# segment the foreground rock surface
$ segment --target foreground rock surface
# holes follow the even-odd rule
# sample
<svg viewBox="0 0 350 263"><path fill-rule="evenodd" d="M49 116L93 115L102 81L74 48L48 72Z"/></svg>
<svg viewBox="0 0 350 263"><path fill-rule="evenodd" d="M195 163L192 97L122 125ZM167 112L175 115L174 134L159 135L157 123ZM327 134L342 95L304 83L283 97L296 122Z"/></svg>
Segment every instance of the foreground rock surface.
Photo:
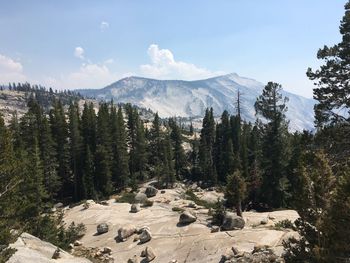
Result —
<svg viewBox="0 0 350 263"><path fill-rule="evenodd" d="M81 206L77 206L66 211L64 217L65 222L69 225L72 221L86 224L87 232L81 240L86 247L110 247L112 251L110 256L114 258L116 262L127 262L135 256L139 262L146 259L140 256L147 246L152 248L156 256L152 262L167 263L172 261L181 263L185 262L190 263L218 263L228 248L235 246L239 252L252 253L256 245L267 245L279 256L282 252L282 240L293 232L286 230L275 230L271 228L271 224L287 219L293 221L298 218L298 214L292 210L279 211L267 213L246 212L242 214L246 223L242 230L222 231L211 233L211 228L207 226L210 222L207 209L199 207L190 209L188 205L191 201L182 199L186 190L179 187L173 189L166 189L165 193L159 193L149 199L155 202L152 207L147 207L136 213L130 213L130 204L124 203L109 202L109 207L93 203L89 209L83 211ZM134 238L139 236L135 234L124 242L116 242L114 238L118 230L128 224L132 224L139 230L147 226L152 234L152 239L146 243L134 242ZM195 222L185 225L179 225L180 211L173 211L174 206L191 212L195 212L197 217ZM95 235L98 223L108 223L109 231L102 235ZM268 224L260 225L261 220L270 217Z"/></svg>
<svg viewBox="0 0 350 263"><path fill-rule="evenodd" d="M43 241L27 233L22 233L15 243L11 244L10 247L17 250L11 257L7 262L10 263L52 263L56 262L63 263L91 263L91 261L85 258L75 257L66 252L58 248L50 243Z"/></svg>

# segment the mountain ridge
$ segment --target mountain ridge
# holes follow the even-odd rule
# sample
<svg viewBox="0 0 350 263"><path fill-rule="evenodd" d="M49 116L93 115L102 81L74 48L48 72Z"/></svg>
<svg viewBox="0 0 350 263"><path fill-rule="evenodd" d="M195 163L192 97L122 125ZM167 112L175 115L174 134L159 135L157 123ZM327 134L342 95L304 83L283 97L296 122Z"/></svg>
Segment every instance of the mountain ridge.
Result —
<svg viewBox="0 0 350 263"><path fill-rule="evenodd" d="M141 107L148 108L155 112L158 112L161 117L170 117L174 116L194 118L203 116L206 108L213 107L216 116L219 116L224 110L228 110L231 114L235 112L235 102L238 90L242 95L243 118L252 122L256 120L254 105L256 99L261 93L264 87L264 84L251 78L242 77L235 73L228 74L201 80L163 80L134 76L127 77L119 80L101 89L82 90L78 90L82 95L95 97L100 100L108 100L112 99L116 102L128 103L128 102ZM290 121L292 130L313 130L314 126L313 107L316 101L283 90L282 95L289 97L287 117Z"/></svg>

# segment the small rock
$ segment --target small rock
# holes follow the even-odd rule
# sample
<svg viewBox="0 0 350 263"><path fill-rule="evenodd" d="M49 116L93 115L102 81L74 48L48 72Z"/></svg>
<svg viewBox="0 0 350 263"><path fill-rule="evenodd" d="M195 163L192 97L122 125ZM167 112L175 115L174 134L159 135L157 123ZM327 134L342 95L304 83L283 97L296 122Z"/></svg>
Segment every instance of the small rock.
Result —
<svg viewBox="0 0 350 263"><path fill-rule="evenodd" d="M83 243L80 241L76 240L74 243L74 246L82 246Z"/></svg>
<svg viewBox="0 0 350 263"><path fill-rule="evenodd" d="M101 205L108 206L109 205L108 201L104 200L100 202Z"/></svg>
<svg viewBox="0 0 350 263"><path fill-rule="evenodd" d="M60 250L58 247L54 252L52 256L52 259L59 259L60 257Z"/></svg>
<svg viewBox="0 0 350 263"><path fill-rule="evenodd" d="M63 203L59 202L60 203L56 203L53 207L57 209L62 208L63 208L64 204L63 206Z"/></svg>
<svg viewBox="0 0 350 263"><path fill-rule="evenodd" d="M102 223L98 225L97 228L97 232L98 234L102 234L108 232L109 228L107 224L106 223Z"/></svg>
<svg viewBox="0 0 350 263"><path fill-rule="evenodd" d="M231 248L227 248L225 252L222 256L222 261L226 261L232 259L234 256L235 255Z"/></svg>
<svg viewBox="0 0 350 263"><path fill-rule="evenodd" d="M144 229L140 235L139 237L140 241L140 243L145 243L151 240L152 238L151 232L147 229Z"/></svg>
<svg viewBox="0 0 350 263"><path fill-rule="evenodd" d="M193 214L188 211L185 211L180 214L179 223L182 224L189 224L195 222L197 219L197 217Z"/></svg>
<svg viewBox="0 0 350 263"><path fill-rule="evenodd" d="M137 193L135 197L135 199L134 197L136 203L141 203L141 204L145 203L148 199L146 195L147 194L141 193Z"/></svg>
<svg viewBox="0 0 350 263"><path fill-rule="evenodd" d="M269 219L270 218L265 218L260 221L260 222L262 225L266 225L268 223Z"/></svg>
<svg viewBox="0 0 350 263"><path fill-rule="evenodd" d="M136 213L140 211L141 210L140 205L139 203L136 203L131 205L130 213Z"/></svg>
<svg viewBox="0 0 350 263"><path fill-rule="evenodd" d="M175 197L174 200L177 201L181 199L179 197Z"/></svg>
<svg viewBox="0 0 350 263"><path fill-rule="evenodd" d="M155 259L156 256L152 248L150 247L146 247L145 251L144 249L145 253L144 254L147 262L150 262Z"/></svg>
<svg viewBox="0 0 350 263"><path fill-rule="evenodd" d="M136 227L134 225L128 224L124 226L120 228L119 227L118 233L118 237L119 241L123 241L121 242L127 241L125 240L136 232Z"/></svg>
<svg viewBox="0 0 350 263"><path fill-rule="evenodd" d="M136 242L140 240L139 236L135 236L133 240L133 242Z"/></svg>
<svg viewBox="0 0 350 263"><path fill-rule="evenodd" d="M211 233L214 233L219 232L220 228L219 226L213 226L211 229Z"/></svg>
<svg viewBox="0 0 350 263"><path fill-rule="evenodd" d="M127 263L139 263L139 261L136 255L132 256L134 257L128 259Z"/></svg>
<svg viewBox="0 0 350 263"><path fill-rule="evenodd" d="M74 244L70 243L68 246L69 249L73 249L74 248Z"/></svg>
<svg viewBox="0 0 350 263"><path fill-rule="evenodd" d="M224 217L223 223L222 227L221 225L222 230L231 230L240 229L244 228L245 222L243 218L236 215L236 214L229 212L227 212Z"/></svg>
<svg viewBox="0 0 350 263"><path fill-rule="evenodd" d="M161 194L163 194L167 192L165 190L161 190Z"/></svg>
<svg viewBox="0 0 350 263"><path fill-rule="evenodd" d="M194 202L190 202L188 205L189 208L194 208L195 209L197 207L195 203Z"/></svg>
<svg viewBox="0 0 350 263"><path fill-rule="evenodd" d="M268 217L270 220L275 220L277 218L274 216L269 214Z"/></svg>
<svg viewBox="0 0 350 263"><path fill-rule="evenodd" d="M103 249L103 253L106 254L111 254L112 250L110 247L104 247Z"/></svg>
<svg viewBox="0 0 350 263"><path fill-rule="evenodd" d="M148 186L145 191L145 193L148 198L151 197L156 196L156 195L158 191L155 187L151 186Z"/></svg>

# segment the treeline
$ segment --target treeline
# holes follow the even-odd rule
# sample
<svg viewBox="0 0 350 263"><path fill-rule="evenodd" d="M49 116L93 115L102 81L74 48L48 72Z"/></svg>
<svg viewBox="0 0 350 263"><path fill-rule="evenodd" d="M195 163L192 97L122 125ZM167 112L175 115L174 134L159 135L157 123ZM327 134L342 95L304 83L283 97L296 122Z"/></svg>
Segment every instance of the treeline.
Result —
<svg viewBox="0 0 350 263"><path fill-rule="evenodd" d="M60 100L62 104L67 105L72 101L81 99L84 97L78 92L67 90L54 90L51 88L47 88L43 86L39 85L32 85L27 82L25 83L10 83L6 86L4 85L0 85L0 91L6 90L24 92L27 99L34 98L45 110L49 109L55 100Z"/></svg>

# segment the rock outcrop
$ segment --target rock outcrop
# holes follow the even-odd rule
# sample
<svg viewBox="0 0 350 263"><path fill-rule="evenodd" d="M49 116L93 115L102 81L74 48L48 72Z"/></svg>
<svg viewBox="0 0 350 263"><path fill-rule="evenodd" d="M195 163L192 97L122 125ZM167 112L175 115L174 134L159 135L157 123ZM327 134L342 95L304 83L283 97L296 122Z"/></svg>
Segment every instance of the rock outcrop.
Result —
<svg viewBox="0 0 350 263"><path fill-rule="evenodd" d="M18 238L16 242L10 245L10 247L16 249L16 251L6 263L68 263L91 263L91 261L85 258L75 257L63 250L57 247L50 243L44 241L27 233L22 233Z"/></svg>

